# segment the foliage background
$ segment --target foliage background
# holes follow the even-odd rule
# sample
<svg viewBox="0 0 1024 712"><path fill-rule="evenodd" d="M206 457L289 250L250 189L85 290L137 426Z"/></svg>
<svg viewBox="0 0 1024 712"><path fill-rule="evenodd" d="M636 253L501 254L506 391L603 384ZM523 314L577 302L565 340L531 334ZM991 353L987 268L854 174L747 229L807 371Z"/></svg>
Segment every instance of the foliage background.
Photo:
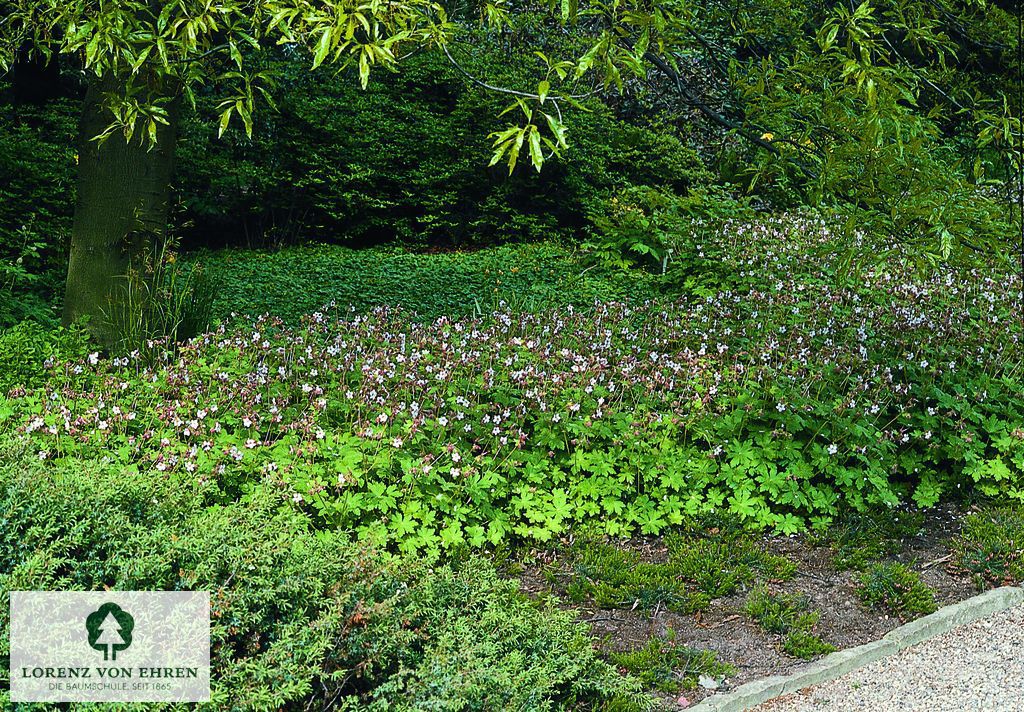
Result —
<svg viewBox="0 0 1024 712"><path fill-rule="evenodd" d="M469 248L512 241L579 241L591 218L616 189L638 185L681 191L712 178L695 149L653 116L632 121L596 100L572 112L572 145L563 159L552 161L542 173L519 169L511 176L500 166L488 169L489 132L499 126L500 99L467 86L433 55L414 57L401 74L381 76L364 91L350 77L310 71L300 59L275 58L286 80L281 82L276 110L260 114L252 139L235 130L218 139L216 123L209 121L214 99L200 97L197 111L186 116L178 149L174 232L184 250L230 247L274 248L314 241L357 247L390 243L416 250ZM52 323L62 287L74 200L76 124L81 92L71 77L54 84L50 91L25 102L16 81L0 82L0 173L14 178L0 189L0 256L13 265L0 275L10 289L0 297L0 324L9 325L27 317ZM514 84L528 74L528 62L497 51L485 56L478 67Z"/></svg>

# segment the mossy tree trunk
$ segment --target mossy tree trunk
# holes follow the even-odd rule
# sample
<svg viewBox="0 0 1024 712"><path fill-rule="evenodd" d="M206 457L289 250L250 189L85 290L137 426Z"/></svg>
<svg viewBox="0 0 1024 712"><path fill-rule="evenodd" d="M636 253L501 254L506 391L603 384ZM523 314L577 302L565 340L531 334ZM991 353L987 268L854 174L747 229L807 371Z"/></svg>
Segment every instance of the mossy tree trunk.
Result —
<svg viewBox="0 0 1024 712"><path fill-rule="evenodd" d="M89 316L89 330L100 343L110 345L117 341L117 328L107 317L114 302L123 297L129 267L144 260L156 241L165 237L168 222L178 115L177 101L169 109L169 126L159 126L156 146L150 147L139 130L129 142L117 131L101 144L93 139L109 126L113 116L103 105L103 94L117 88L115 79L92 81L87 91L80 125L77 197L73 223L63 316L65 324Z"/></svg>

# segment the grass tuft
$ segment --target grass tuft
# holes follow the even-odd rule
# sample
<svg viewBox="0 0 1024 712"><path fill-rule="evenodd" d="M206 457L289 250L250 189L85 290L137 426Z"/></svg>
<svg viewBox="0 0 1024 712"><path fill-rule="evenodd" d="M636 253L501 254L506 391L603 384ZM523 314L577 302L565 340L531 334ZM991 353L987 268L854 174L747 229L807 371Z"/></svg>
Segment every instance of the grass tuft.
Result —
<svg viewBox="0 0 1024 712"><path fill-rule="evenodd" d="M754 589L748 597L744 612L760 625L766 632L783 636L781 649L788 654L804 659L810 659L818 655L832 652L837 648L825 642L813 632L820 616L818 612L809 610L809 600L806 595L796 594L773 593L763 586Z"/></svg>
<svg viewBox="0 0 1024 712"><path fill-rule="evenodd" d="M919 575L902 564L888 562L874 564L858 576L858 595L864 602L874 606L882 606L902 618L914 618L934 612L937 608L933 590L921 581Z"/></svg>

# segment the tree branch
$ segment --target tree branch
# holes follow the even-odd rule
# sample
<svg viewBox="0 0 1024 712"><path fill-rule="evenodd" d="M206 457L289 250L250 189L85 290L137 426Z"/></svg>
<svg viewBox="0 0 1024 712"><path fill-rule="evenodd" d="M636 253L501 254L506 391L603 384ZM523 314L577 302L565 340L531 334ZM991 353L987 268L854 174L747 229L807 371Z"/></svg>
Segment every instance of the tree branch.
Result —
<svg viewBox="0 0 1024 712"><path fill-rule="evenodd" d="M647 51L644 56L647 60L673 82L677 90L685 100L714 122L723 127L733 131L746 140L768 151L774 155L788 160L799 168L813 179L819 179L819 174L814 169L802 162L782 154L776 145L754 134L737 122L714 110L692 92L675 69L662 58L653 52ZM787 140L786 143L794 143Z"/></svg>
<svg viewBox="0 0 1024 712"><path fill-rule="evenodd" d="M490 84L473 75L460 64L451 54L447 45L442 43L440 46L442 51L449 61L468 81L489 91L500 93L541 101L552 101L557 106L557 102L565 100L581 100L596 95L597 89L584 94L560 96L556 94L549 94L543 98L539 94L511 89Z"/></svg>

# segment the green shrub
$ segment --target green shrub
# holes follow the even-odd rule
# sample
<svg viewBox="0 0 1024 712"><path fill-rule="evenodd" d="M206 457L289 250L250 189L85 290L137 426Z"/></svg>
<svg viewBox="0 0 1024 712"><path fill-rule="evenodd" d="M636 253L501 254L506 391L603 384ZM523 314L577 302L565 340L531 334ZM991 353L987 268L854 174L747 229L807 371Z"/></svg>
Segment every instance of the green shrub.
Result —
<svg viewBox="0 0 1024 712"><path fill-rule="evenodd" d="M516 583L498 578L491 566L478 559L471 559L461 568L440 567L424 572L384 625L370 626L368 636L402 639L408 626L422 632L395 652L386 678L382 674L376 687L367 697L374 699L366 709L411 709L520 710L588 708L600 703L628 704L632 708L648 706L632 682L618 678L608 666L597 659L589 637L574 617L551 606L542 607L519 592Z"/></svg>
<svg viewBox="0 0 1024 712"><path fill-rule="evenodd" d="M921 581L919 575L904 565L896 563L875 563L858 576L858 596L865 602L871 605L884 607L901 618L914 618L934 612L937 608L933 591Z"/></svg>
<svg viewBox="0 0 1024 712"><path fill-rule="evenodd" d="M836 651L836 647L823 641L820 637L812 633L808 629L798 627L788 632L783 639L783 651L792 656L806 660Z"/></svg>
<svg viewBox="0 0 1024 712"><path fill-rule="evenodd" d="M789 580L796 573L796 563L784 557L768 553L747 538L740 523L734 523L730 533L721 532L709 535L690 535L670 534L666 539L672 565L679 575L711 598L715 598L731 594L741 585L749 585L758 575L771 581Z"/></svg>
<svg viewBox="0 0 1024 712"><path fill-rule="evenodd" d="M972 575L980 589L990 586L1015 584L1024 579L1024 514L1019 507L999 507L971 513L964 519L961 532L953 539L952 548L954 557L953 566L958 571Z"/></svg>
<svg viewBox="0 0 1024 712"><path fill-rule="evenodd" d="M720 680L735 673L734 666L719 661L715 653L707 650L699 650L675 644L673 631L669 630L668 638L652 638L646 646L635 650L609 653L611 660L634 675L647 686L669 694L685 689L695 689L701 675Z"/></svg>
<svg viewBox="0 0 1024 712"><path fill-rule="evenodd" d="M767 553L747 538L740 523L732 534L701 532L692 524L681 531L669 533L665 540L669 553L665 561L646 561L641 552L584 535L577 537L567 553L568 577L565 587L566 596L577 602L589 599L602 608L636 608L646 611L661 608L686 613L706 608L710 600L731 594L740 586L750 585L758 576L775 581L792 578L797 564L785 558ZM547 570L548 579L554 584L563 573L556 568Z"/></svg>
<svg viewBox="0 0 1024 712"><path fill-rule="evenodd" d="M506 119L496 117L506 105L505 98L471 87L437 53L425 53L405 60L400 75L380 75L364 90L349 77L310 71L299 58L267 59L287 77L274 94L279 111L260 115L251 139L236 131L219 138L212 107L200 101L199 117L186 120L178 153L178 187L197 243L272 246L313 238L351 246L389 242L411 245L467 246L574 236L585 224L589 208L623 185L658 185L682 191L709 178L697 153L662 122L640 120L631 125L596 100L588 101L586 110L564 109L573 135L565 155L548 163L540 174L525 166L509 176L502 166L490 168L490 132L505 126ZM516 87L535 80L536 62L531 53L505 51L484 40L468 66L479 75ZM565 36L535 22L523 31L543 34L547 52Z"/></svg>
<svg viewBox="0 0 1024 712"><path fill-rule="evenodd" d="M101 590L106 587L128 590L211 590L211 661L215 671L211 709L270 709L273 699L297 701L320 694L319 687L347 659L361 656L360 648L373 642L342 635L346 619L361 605L374 609L388 600L392 586L376 568L358 564L358 550L312 536L303 517L277 505L273 498L262 495L246 504L203 508L214 492L182 478L127 476L117 469L86 462L55 468L30 465L7 452L0 474L3 495L0 501L0 590Z"/></svg>
<svg viewBox="0 0 1024 712"><path fill-rule="evenodd" d="M457 568L380 557L340 535L313 534L308 519L266 488L257 488L242 502L225 502L213 484L193 478L124 471L111 465L82 461L55 466L36 461L10 442L4 442L0 478L0 593L16 590L206 590L211 592L212 700L202 710L274 710L284 708L384 709L521 710L577 708L615 702L644 707L634 684L597 659L585 631L566 614L537 606L479 559ZM0 630L7 630L7 607L0 610ZM9 640L0 638L0 656L7 656Z"/></svg>
<svg viewBox="0 0 1024 712"><path fill-rule="evenodd" d="M700 186L680 195L664 188L632 185L623 188L593 208L590 213L594 237L583 246L600 262L619 268L638 267L668 275L667 280L692 292L706 295L725 288L735 288L743 281L725 262L727 256L710 237L719 232L730 222L748 220L755 216L748 200L737 198L719 186Z"/></svg>
<svg viewBox="0 0 1024 712"><path fill-rule="evenodd" d="M572 601L580 602L589 598L602 608L639 608L645 611L651 611L661 607L678 612L688 613L707 607L708 597L688 589L673 565L642 560L638 553L604 542L583 538L575 542L570 552L571 575L565 592Z"/></svg>
<svg viewBox="0 0 1024 712"><path fill-rule="evenodd" d="M800 628L805 622L813 624L817 620L805 614L810 604L806 596L787 594L774 594L764 587L759 587L750 593L744 608L747 615L754 619L766 632L780 634L786 633L795 628Z"/></svg>

